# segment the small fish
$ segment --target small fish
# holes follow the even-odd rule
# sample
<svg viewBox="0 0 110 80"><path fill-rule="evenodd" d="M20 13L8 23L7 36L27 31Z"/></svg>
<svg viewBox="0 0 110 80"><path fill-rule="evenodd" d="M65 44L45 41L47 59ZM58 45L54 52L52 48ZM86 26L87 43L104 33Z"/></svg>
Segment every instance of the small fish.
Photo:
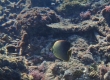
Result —
<svg viewBox="0 0 110 80"><path fill-rule="evenodd" d="M65 61L69 61L71 54L70 46L72 45L67 41L65 40L59 40L55 42L51 49L51 50L55 56L56 57L60 59Z"/></svg>

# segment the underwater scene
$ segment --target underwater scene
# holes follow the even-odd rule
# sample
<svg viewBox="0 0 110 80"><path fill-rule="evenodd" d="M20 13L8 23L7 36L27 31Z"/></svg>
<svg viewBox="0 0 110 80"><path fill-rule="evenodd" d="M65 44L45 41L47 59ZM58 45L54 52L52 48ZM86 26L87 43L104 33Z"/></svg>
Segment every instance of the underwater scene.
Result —
<svg viewBox="0 0 110 80"><path fill-rule="evenodd" d="M0 80L110 80L110 0L0 0Z"/></svg>

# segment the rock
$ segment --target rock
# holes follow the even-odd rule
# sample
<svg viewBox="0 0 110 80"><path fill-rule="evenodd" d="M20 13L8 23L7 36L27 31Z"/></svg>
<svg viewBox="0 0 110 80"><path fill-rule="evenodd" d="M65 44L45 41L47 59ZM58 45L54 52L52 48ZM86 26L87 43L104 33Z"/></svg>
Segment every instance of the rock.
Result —
<svg viewBox="0 0 110 80"><path fill-rule="evenodd" d="M81 61L85 64L90 64L94 62L93 56L90 54L84 54L81 59Z"/></svg>
<svg viewBox="0 0 110 80"><path fill-rule="evenodd" d="M108 71L104 76L104 80L110 80L110 71Z"/></svg>

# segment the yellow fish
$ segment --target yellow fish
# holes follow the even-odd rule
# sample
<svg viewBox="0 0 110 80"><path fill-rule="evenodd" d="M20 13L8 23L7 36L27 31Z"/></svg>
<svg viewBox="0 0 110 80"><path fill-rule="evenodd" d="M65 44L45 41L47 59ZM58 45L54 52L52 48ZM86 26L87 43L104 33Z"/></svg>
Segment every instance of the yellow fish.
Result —
<svg viewBox="0 0 110 80"><path fill-rule="evenodd" d="M59 40L55 42L51 49L51 50L55 56L56 57L60 59L65 61L69 61L71 54L71 50L69 50L71 45L68 41L64 40Z"/></svg>

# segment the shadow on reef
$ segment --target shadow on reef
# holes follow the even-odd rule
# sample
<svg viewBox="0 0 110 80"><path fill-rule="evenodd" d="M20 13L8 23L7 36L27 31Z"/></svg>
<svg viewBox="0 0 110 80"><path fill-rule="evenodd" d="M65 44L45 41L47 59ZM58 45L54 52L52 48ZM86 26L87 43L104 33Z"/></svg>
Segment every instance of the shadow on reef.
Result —
<svg viewBox="0 0 110 80"><path fill-rule="evenodd" d="M102 10L102 14L104 18L110 27L110 6L104 6L106 7Z"/></svg>
<svg viewBox="0 0 110 80"><path fill-rule="evenodd" d="M31 0L32 4L32 6L44 7L48 7L51 6L52 0Z"/></svg>

